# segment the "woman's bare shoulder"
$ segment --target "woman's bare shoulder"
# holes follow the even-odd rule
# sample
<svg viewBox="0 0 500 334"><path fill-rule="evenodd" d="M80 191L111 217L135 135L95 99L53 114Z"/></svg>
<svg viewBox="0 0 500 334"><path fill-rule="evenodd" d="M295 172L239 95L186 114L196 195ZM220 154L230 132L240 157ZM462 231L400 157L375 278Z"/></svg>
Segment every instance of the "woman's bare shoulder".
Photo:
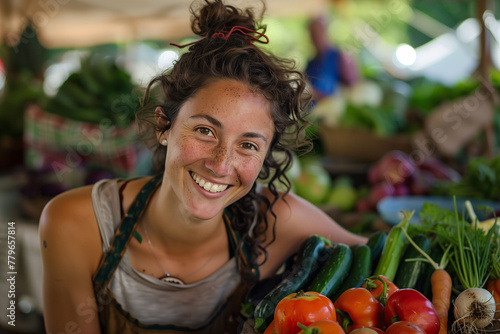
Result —
<svg viewBox="0 0 500 334"><path fill-rule="evenodd" d="M70 225L75 221L80 220L82 221L87 220L94 215L91 196L92 190L92 186L84 186L69 190L56 196L49 201L42 212L40 220L41 228L47 224L55 224L59 225L66 224Z"/></svg>
<svg viewBox="0 0 500 334"><path fill-rule="evenodd" d="M89 232L88 227L97 225L92 194L94 184L75 188L58 195L49 201L42 212L40 220L40 229L44 230L49 229L64 229L68 231L85 233ZM123 192L123 206L126 210L130 206L138 192L150 177L145 178L130 179ZM118 189L125 181L125 180L116 180Z"/></svg>
<svg viewBox="0 0 500 334"><path fill-rule="evenodd" d="M87 262L89 270L94 270L99 262L102 252L102 246L100 234L93 208L91 195L92 191L92 186L84 186L67 191L55 197L48 202L41 214L39 226L39 236L43 255L50 257L50 263L58 262L58 258L67 260L69 258L83 262Z"/></svg>

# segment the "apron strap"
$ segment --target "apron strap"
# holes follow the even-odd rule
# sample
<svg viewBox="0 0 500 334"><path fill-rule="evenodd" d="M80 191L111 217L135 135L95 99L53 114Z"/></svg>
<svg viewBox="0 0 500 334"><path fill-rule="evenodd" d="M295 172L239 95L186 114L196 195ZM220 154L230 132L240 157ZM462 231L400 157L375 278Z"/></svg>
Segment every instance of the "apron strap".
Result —
<svg viewBox="0 0 500 334"><path fill-rule="evenodd" d="M150 179L143 187L136 197L136 198L126 214L122 218L121 222L112 240L109 248L104 255L94 279L94 284L103 287L108 285L126 250L126 246L133 235L138 222L139 222L155 191L159 185L163 175L159 174Z"/></svg>
<svg viewBox="0 0 500 334"><path fill-rule="evenodd" d="M224 213L224 222L229 235L230 236L229 240L234 250L235 248L235 255L239 253L242 257L238 257L244 262L242 264L238 259L238 268L241 274L241 265L247 266L251 259L251 252L249 247L247 243L242 242L241 238L241 234L233 229L231 222L233 215L227 208ZM254 276L254 279L258 279L260 275L258 266L257 264L252 267L252 272Z"/></svg>

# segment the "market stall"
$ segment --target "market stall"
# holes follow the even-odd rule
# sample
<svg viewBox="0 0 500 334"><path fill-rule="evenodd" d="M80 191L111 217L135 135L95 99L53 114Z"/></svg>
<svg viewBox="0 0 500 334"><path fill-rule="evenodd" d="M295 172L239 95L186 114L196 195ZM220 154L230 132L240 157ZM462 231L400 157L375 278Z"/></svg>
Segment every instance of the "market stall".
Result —
<svg viewBox="0 0 500 334"><path fill-rule="evenodd" d="M354 40L359 54L360 80L354 85L343 87L338 94L313 104L310 115L312 139L317 149L305 156L297 152L287 173L293 192L320 208L348 230L368 237L368 244L349 246L312 235L273 277L255 283L246 295L239 320L241 334L351 333L364 334L411 332L417 334L500 333L500 224L496 219L500 211L499 98L500 74L492 57L498 26L491 1L474 1L480 31L473 57L467 57L475 66L466 79L451 84L433 81L411 69L397 67L381 41L380 31L368 30L366 22L356 23ZM0 219L16 227L18 259L19 332L34 333L42 327L42 271L38 235L38 221L44 205L61 192L106 178L125 178L150 174L150 152L138 136L134 115L140 104L140 89L147 75L160 71L160 54L171 64L179 56L166 45L172 40L193 40L189 33L189 1L61 1L3 1L0 5L0 38L12 53L2 59L16 69L5 84L2 107L20 111L16 114L0 112L0 152L13 158L15 165L0 161ZM303 20L332 9L350 14L345 1L295 1L267 0L267 16ZM66 49L53 69L67 67L67 75L46 95L43 88L50 71L32 60L45 51ZM464 292L481 291L482 299L466 311L459 309ZM385 29L385 16L406 13L390 7L374 21ZM274 22L294 44L301 36ZM0 247L7 247L8 233L1 232ZM284 47L285 52L295 53L302 46ZM313 329L315 321L323 321L326 329ZM8 263L0 259L0 270L7 272ZM423 14L408 20L418 26ZM156 49L140 42L154 39ZM6 328L8 319L2 318L0 329ZM8 286L2 285L0 295L6 295ZM378 65L364 67L366 59ZM7 301L1 299L0 307L7 308ZM445 281L433 281L439 273Z"/></svg>

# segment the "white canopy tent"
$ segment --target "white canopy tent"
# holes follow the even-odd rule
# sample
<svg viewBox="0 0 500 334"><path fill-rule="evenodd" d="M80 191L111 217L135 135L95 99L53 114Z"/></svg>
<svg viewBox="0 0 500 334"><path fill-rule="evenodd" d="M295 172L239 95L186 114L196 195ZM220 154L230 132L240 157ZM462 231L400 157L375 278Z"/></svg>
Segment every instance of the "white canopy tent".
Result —
<svg viewBox="0 0 500 334"><path fill-rule="evenodd" d="M30 19L36 28L41 42L47 48L69 47L82 47L106 43L125 42L144 39L173 40L191 35L189 10L192 0L1 0L0 5L0 34L1 40L10 45L16 44L24 27ZM324 12L329 0L266 0L266 16L280 17L298 15L314 15ZM263 9L262 1L248 0L232 0L227 3L242 7L254 7L257 13ZM196 0L195 4L201 4L203 0Z"/></svg>

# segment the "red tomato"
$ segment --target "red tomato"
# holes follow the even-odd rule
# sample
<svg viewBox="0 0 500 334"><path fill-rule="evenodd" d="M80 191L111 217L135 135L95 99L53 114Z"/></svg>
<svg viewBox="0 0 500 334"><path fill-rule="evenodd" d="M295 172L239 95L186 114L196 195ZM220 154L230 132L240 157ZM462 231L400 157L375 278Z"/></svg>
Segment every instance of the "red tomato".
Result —
<svg viewBox="0 0 500 334"><path fill-rule="evenodd" d="M266 329L263 334L275 334L275 330L274 321L272 321L268 327Z"/></svg>
<svg viewBox="0 0 500 334"><path fill-rule="evenodd" d="M426 332L418 326L407 321L399 321L397 322L396 322L391 325L386 329L385 334L426 334Z"/></svg>
<svg viewBox="0 0 500 334"><path fill-rule="evenodd" d="M314 329L313 328L320 330L318 334L345 334L345 332L342 328L337 322L329 320L322 320L315 322L310 325L306 328L310 329ZM304 334L304 330L300 330L299 334Z"/></svg>
<svg viewBox="0 0 500 334"><path fill-rule="evenodd" d="M344 328L349 332L354 329L366 327L375 327L379 328L384 327L384 307L367 289L361 288L350 288L342 293L337 299L334 304L339 316L339 323L342 323Z"/></svg>
<svg viewBox="0 0 500 334"><path fill-rule="evenodd" d="M487 282L486 288L492 295L495 301L496 307L495 315L494 318L496 319L500 319L500 279L494 280L491 277Z"/></svg>
<svg viewBox="0 0 500 334"><path fill-rule="evenodd" d="M379 275L377 276L373 276L366 278L363 284L362 283L362 287L370 291L373 296L377 299L384 305L389 297L396 291L399 289L393 282L383 275ZM386 284L386 288L385 295L382 295L385 287ZM382 282L384 280L385 284Z"/></svg>
<svg viewBox="0 0 500 334"><path fill-rule="evenodd" d="M334 306L331 300L325 296L313 291L307 292L300 291L299 293L293 293L282 299L277 305L275 309L274 320L276 334L297 334L300 330L297 324L298 323L308 326L317 321L322 320L329 320L336 321L336 314Z"/></svg>
<svg viewBox="0 0 500 334"><path fill-rule="evenodd" d="M364 327L364 328L355 329L348 333L351 334L384 334L384 332L380 329L371 327L371 328Z"/></svg>

